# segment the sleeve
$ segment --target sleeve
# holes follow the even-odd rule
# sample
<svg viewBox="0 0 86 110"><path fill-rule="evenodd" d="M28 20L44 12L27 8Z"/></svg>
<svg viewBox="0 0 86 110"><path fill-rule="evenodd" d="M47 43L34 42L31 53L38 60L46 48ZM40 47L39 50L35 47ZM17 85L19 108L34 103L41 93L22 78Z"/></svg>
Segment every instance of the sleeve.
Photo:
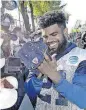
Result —
<svg viewBox="0 0 86 110"><path fill-rule="evenodd" d="M33 102L36 100L38 94L40 93L43 83L41 79L37 79L36 75L34 74L38 74L38 71L37 70L33 70L32 72L32 69L29 73L29 77L27 79L25 83L25 91L29 97L32 103Z"/></svg>
<svg viewBox="0 0 86 110"><path fill-rule="evenodd" d="M72 83L70 83L65 79L62 78L58 84L54 84L55 89L59 92L60 92L61 96L62 95L70 101L80 107L81 109L86 108L86 60L84 61L82 61L79 65L75 72L74 78L72 79Z"/></svg>

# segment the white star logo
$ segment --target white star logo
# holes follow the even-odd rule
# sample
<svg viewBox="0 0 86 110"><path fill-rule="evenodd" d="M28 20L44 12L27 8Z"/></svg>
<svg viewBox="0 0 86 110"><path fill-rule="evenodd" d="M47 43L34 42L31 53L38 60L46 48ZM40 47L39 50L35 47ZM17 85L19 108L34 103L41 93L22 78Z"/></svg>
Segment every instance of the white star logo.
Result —
<svg viewBox="0 0 86 110"><path fill-rule="evenodd" d="M38 64L38 58L36 57L31 61L35 64Z"/></svg>

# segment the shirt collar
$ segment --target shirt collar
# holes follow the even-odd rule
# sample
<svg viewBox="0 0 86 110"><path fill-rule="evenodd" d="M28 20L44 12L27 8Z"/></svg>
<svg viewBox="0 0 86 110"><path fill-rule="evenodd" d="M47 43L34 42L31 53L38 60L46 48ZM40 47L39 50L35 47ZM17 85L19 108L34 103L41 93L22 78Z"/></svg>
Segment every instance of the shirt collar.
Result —
<svg viewBox="0 0 86 110"><path fill-rule="evenodd" d="M76 47L76 44L75 44L71 42L69 42L67 47L66 47L65 51L60 54L57 54L56 56L56 60L60 59L61 57L68 53L74 48Z"/></svg>

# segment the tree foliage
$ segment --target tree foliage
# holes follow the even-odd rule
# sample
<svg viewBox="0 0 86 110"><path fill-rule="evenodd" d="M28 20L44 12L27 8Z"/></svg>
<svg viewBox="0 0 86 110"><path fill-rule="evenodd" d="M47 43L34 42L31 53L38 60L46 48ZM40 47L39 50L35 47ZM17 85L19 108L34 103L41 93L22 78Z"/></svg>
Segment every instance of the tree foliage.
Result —
<svg viewBox="0 0 86 110"><path fill-rule="evenodd" d="M34 11L33 12L34 16L37 16L35 17L43 15L44 13L50 10L50 5L49 7L50 2L44 1L38 1L37 4L34 0L32 3L33 5L33 9Z"/></svg>
<svg viewBox="0 0 86 110"><path fill-rule="evenodd" d="M60 0L58 1L32 1L34 0L31 1L33 8L33 13L35 17L37 17L42 15L48 11L55 10L60 10L65 6L61 7L63 6L59 6L61 5L61 1ZM29 2L26 2L25 5L29 6Z"/></svg>

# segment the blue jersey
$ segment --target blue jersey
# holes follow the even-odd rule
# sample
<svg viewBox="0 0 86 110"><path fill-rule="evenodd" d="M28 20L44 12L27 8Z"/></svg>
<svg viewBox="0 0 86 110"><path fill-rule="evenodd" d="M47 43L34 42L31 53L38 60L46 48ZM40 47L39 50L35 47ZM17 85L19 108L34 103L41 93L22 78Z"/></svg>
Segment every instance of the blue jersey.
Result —
<svg viewBox="0 0 86 110"><path fill-rule="evenodd" d="M69 43L68 47L66 49L62 54L56 55L57 65L57 71L59 71L60 70L62 75L65 77L61 79L57 85L53 84L53 82L48 78L44 76L41 80L37 79L35 74L38 73L38 70L31 70L30 73L31 73L29 77L25 83L25 88L28 95L31 100L35 100L37 97L36 105L35 109L38 110L78 110L86 108L86 50L82 49L81 49L74 44L73 43Z"/></svg>

